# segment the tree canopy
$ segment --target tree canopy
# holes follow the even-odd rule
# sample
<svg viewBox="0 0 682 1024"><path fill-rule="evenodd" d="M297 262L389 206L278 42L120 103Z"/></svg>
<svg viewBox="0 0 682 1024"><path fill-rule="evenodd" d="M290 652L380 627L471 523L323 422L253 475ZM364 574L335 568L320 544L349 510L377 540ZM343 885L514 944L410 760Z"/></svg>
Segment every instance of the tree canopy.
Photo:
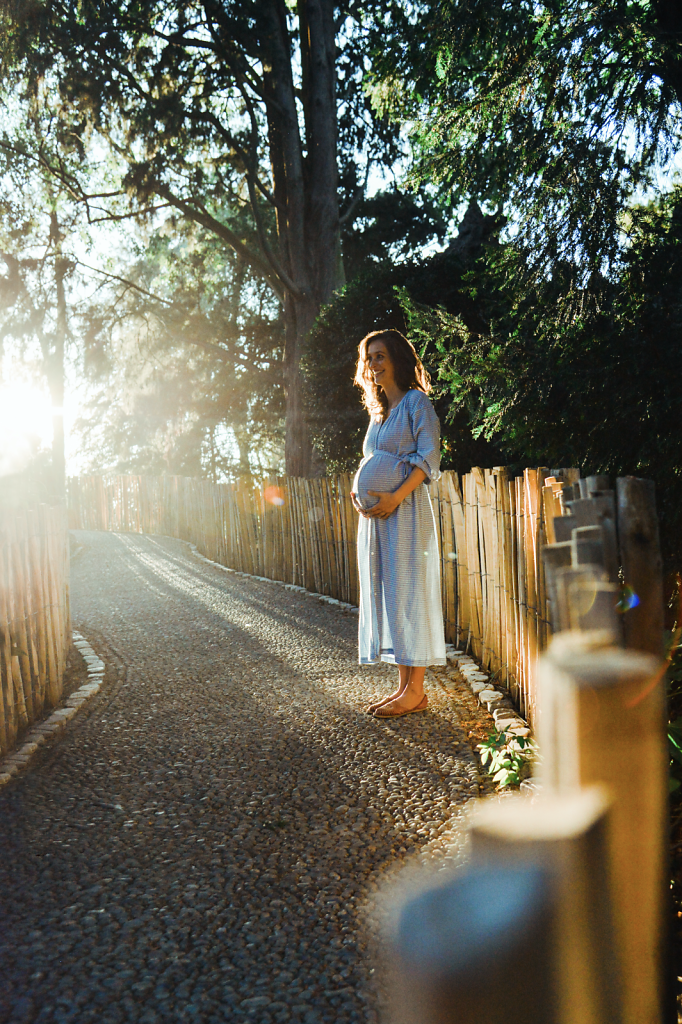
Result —
<svg viewBox="0 0 682 1024"><path fill-rule="evenodd" d="M384 17L393 29L377 41L372 93L378 108L402 122L413 118L413 137L418 156L414 172L418 180L435 179L451 188L455 198L473 196L502 209L514 222L516 243L527 251L525 265L533 279L551 274L558 261L564 266L564 284L583 290L593 273L604 273L617 264L623 251L622 214L634 195L655 183L656 173L680 147L679 122L682 97L682 10L674 0L599 0L595 3L584 0L443 0L407 5L399 1L387 5Z"/></svg>
<svg viewBox="0 0 682 1024"><path fill-rule="evenodd" d="M430 366L443 425L445 464L464 470L473 462L579 463L585 470L650 474L662 488L669 522L673 522L680 462L665 426L676 414L675 376L669 372L678 338L676 281L680 198L669 182L679 148L682 89L682 15L672 0L518 0L385 0L373 5L322 0L244 2L121 0L111 3L53 1L4 10L2 50L5 111L0 128L0 150L7 160L29 161L91 231L133 223L136 241L95 264L102 284L71 316L83 338L83 370L95 391L93 417L103 408L120 465L172 464L226 472L228 456L196 457L225 426L264 453L285 440L288 472L307 475L322 469L311 442L330 468L349 468L357 457L365 418L350 381L357 343L368 330L389 323L407 330ZM18 103L50 129L39 141L16 129ZM452 209L469 207L455 245L447 244ZM50 265L48 322L56 324L56 263ZM22 239L6 242L9 287ZM79 246L69 249L75 282L86 261Z"/></svg>
<svg viewBox="0 0 682 1024"><path fill-rule="evenodd" d="M46 84L59 130L60 151L49 167L91 220L153 214L168 208L212 232L263 279L283 304L285 332L283 369L286 398L286 442L288 471L300 474L312 472L312 455L301 405L299 363L302 343L319 310L344 279L340 234L362 203L371 167L393 163L400 152L400 129L377 117L361 85L368 61L366 14L357 4L315 0L219 3L215 0L161 3L156 0L128 0L107 4L86 0L74 3L51 1L12 25L4 38L4 65L36 103L45 101ZM115 155L123 171L113 188L94 188L78 164L94 136Z"/></svg>

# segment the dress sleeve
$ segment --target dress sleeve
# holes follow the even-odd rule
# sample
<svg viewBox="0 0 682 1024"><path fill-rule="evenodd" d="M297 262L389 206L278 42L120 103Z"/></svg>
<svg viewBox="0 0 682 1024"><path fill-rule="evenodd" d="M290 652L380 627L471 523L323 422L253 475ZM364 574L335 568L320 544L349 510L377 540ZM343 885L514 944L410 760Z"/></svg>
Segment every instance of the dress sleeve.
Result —
<svg viewBox="0 0 682 1024"><path fill-rule="evenodd" d="M412 402L409 412L413 435L415 442L416 452L405 457L405 461L411 465L421 469L426 475L426 485L439 479L440 473L440 422L430 401L422 392L418 392L419 400Z"/></svg>

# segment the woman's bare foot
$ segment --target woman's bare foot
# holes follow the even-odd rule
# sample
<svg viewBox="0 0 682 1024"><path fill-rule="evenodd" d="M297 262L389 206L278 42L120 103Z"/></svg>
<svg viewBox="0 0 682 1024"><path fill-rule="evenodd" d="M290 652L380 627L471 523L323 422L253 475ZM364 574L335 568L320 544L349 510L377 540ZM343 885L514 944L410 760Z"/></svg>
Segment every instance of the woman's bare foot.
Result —
<svg viewBox="0 0 682 1024"><path fill-rule="evenodd" d="M377 717L387 717L391 717L411 712L419 707L420 710L425 709L426 705L424 691L424 684L425 668L414 666L410 667L400 666L401 687L398 692L380 704L373 713ZM423 708L419 706L423 704Z"/></svg>
<svg viewBox="0 0 682 1024"><path fill-rule="evenodd" d="M366 708L366 712L371 715L379 708L390 702L398 699L404 692L409 684L411 667L399 665L399 677L397 689L390 695L372 703Z"/></svg>

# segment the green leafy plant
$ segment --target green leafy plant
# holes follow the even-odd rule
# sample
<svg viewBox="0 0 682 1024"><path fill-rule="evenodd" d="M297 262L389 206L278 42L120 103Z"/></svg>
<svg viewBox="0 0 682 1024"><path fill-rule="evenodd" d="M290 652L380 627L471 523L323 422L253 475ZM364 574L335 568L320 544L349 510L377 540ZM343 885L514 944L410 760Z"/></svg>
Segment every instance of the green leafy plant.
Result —
<svg viewBox="0 0 682 1024"><path fill-rule="evenodd" d="M488 772L501 789L518 784L529 775L537 748L536 744L530 739L503 731L495 730L489 734L487 740L478 745L483 766L490 762Z"/></svg>

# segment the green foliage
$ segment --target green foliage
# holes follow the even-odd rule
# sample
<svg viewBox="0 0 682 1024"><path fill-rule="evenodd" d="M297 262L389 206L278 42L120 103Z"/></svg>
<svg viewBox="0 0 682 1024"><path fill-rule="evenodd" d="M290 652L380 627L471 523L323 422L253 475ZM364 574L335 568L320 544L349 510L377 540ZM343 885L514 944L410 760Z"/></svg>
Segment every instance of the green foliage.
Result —
<svg viewBox="0 0 682 1024"><path fill-rule="evenodd" d="M355 468L361 456L362 441L367 427L367 414L361 404L360 392L353 383L359 341L370 331L384 327L394 327L406 333L408 325L405 314L413 295L422 303L439 302L480 327L476 304L464 282L466 264L457 254L447 251L425 260L394 264L387 261L368 267L335 296L332 302L322 310L309 337L302 365L304 373L309 422L316 446L323 456L330 471L349 471ZM439 352L428 344L429 336L415 333L415 342L435 385L432 396L442 426L442 467L466 472L474 465L492 465L500 462L500 449L483 437L476 439L471 433L468 410L453 407L448 388L439 385Z"/></svg>
<svg viewBox="0 0 682 1024"><path fill-rule="evenodd" d="M126 295L123 316L130 340L148 324L144 353L154 352L158 365L144 364L145 393L126 383L113 404L104 397L140 361L130 358L127 369L113 367L111 330L124 331L110 308L89 314L86 372L112 373L109 389L99 393L82 429L91 444L101 437L103 461L139 467L172 461L173 466L195 464L201 417L210 431L229 413L232 428L269 460L283 407L283 373L287 375L288 416L296 420L299 338L344 272L338 244L340 231L348 277L387 256L405 258L434 238L443 239L448 213L424 189L414 197L394 188L365 199L368 177L394 165L407 148L400 126L377 116L361 84L368 64L368 27L374 23L372 10L350 3L284 4L279 0L226 3L79 0L79 4L40 4L20 19L0 10L0 84L9 107L19 97L51 123L52 146L21 146L24 157L39 161L57 190L66 192L87 221L118 226L131 217L145 234L149 249L132 267L125 257L99 266L162 297ZM157 228L182 237L193 222L206 252L210 233L224 254L222 260L212 255L205 289L197 272L188 288L178 274L178 260L160 260ZM250 275L241 295L240 341L226 321L237 254ZM287 295L288 317L274 313L257 282L265 282L282 304ZM0 150L17 153L17 137L0 118ZM297 421L286 437L293 452L308 448ZM186 370L194 379L183 389L182 342L190 353ZM215 289L218 264L223 272L223 299ZM282 357L282 327L288 335L286 361ZM98 430L88 429L100 412L105 417Z"/></svg>
<svg viewBox="0 0 682 1024"><path fill-rule="evenodd" d="M466 286L478 302L484 329L473 327L467 318L440 307L427 307L406 299L410 336L425 345L456 410L466 410L471 415L474 432L499 446L507 463L581 467L585 473L632 474L651 479L656 483L664 549L669 566L682 561L682 464L676 426L682 415L682 397L677 370L682 354L682 190L676 189L656 206L632 209L628 226L629 244L619 276L610 281L594 276L583 308L567 316L562 301L566 281L559 265L551 278L538 283L532 291L518 290L513 281L524 273L524 255L510 246L490 251L468 275Z"/></svg>
<svg viewBox="0 0 682 1024"><path fill-rule="evenodd" d="M318 97L313 105L304 50L308 40L302 4L285 10L279 0L219 4L125 0L103 4L95 0L79 0L76 16L71 4L41 4L29 18L7 21L0 39L0 64L5 89L21 91L36 105L49 104L59 140L59 153L49 166L93 217L120 216L122 206L143 217L171 206L214 232L241 255L282 296L281 262L288 263L277 229L276 206L299 201L283 187L283 150L303 162L287 189L308 183L315 150L329 142L337 157L339 207L342 213L363 196L370 167L391 167L405 149L399 126L377 116L361 85L367 64L369 14L357 11L353 3L335 5L336 38L330 41L335 61L334 90L337 102L333 117L322 111ZM91 188L87 165L81 169L63 158L75 154L83 161L93 138L118 167L118 181L104 192ZM304 123L292 125L285 104L294 87ZM346 230L352 229L353 216L347 217Z"/></svg>
<svg viewBox="0 0 682 1024"><path fill-rule="evenodd" d="M474 0L425 0L416 8L395 0L382 5L386 33L377 32L370 90L378 110L414 126L415 181L439 182L458 198L474 195L511 213L518 229L518 243L529 254L522 267L529 283L549 274L560 261L568 266L571 296L595 273L618 264L623 251L618 222L634 193L652 182L658 166L679 149L678 123L682 93L682 13L672 0L642 3L631 0L603 0L589 4L581 0Z"/></svg>
<svg viewBox="0 0 682 1024"><path fill-rule="evenodd" d="M279 306L267 286L211 234L182 220L149 235L127 266L117 266L121 277L100 288L80 316L85 345L82 369L88 385L88 401L76 427L82 438L82 454L93 468L114 468L121 472L210 474L214 479L259 468L281 469L283 398L280 386L284 331Z"/></svg>
<svg viewBox="0 0 682 1024"><path fill-rule="evenodd" d="M537 749L536 744L530 739L495 729L477 749L481 752L481 761L484 766L490 761L488 772L501 789L518 784L529 776Z"/></svg>
<svg viewBox="0 0 682 1024"><path fill-rule="evenodd" d="M394 186L363 200L357 206L352 221L342 228L342 250L345 274L348 281L371 271L385 261L402 262L415 258L422 247L436 240L442 243L448 226L449 212L423 188L413 194L399 190Z"/></svg>

